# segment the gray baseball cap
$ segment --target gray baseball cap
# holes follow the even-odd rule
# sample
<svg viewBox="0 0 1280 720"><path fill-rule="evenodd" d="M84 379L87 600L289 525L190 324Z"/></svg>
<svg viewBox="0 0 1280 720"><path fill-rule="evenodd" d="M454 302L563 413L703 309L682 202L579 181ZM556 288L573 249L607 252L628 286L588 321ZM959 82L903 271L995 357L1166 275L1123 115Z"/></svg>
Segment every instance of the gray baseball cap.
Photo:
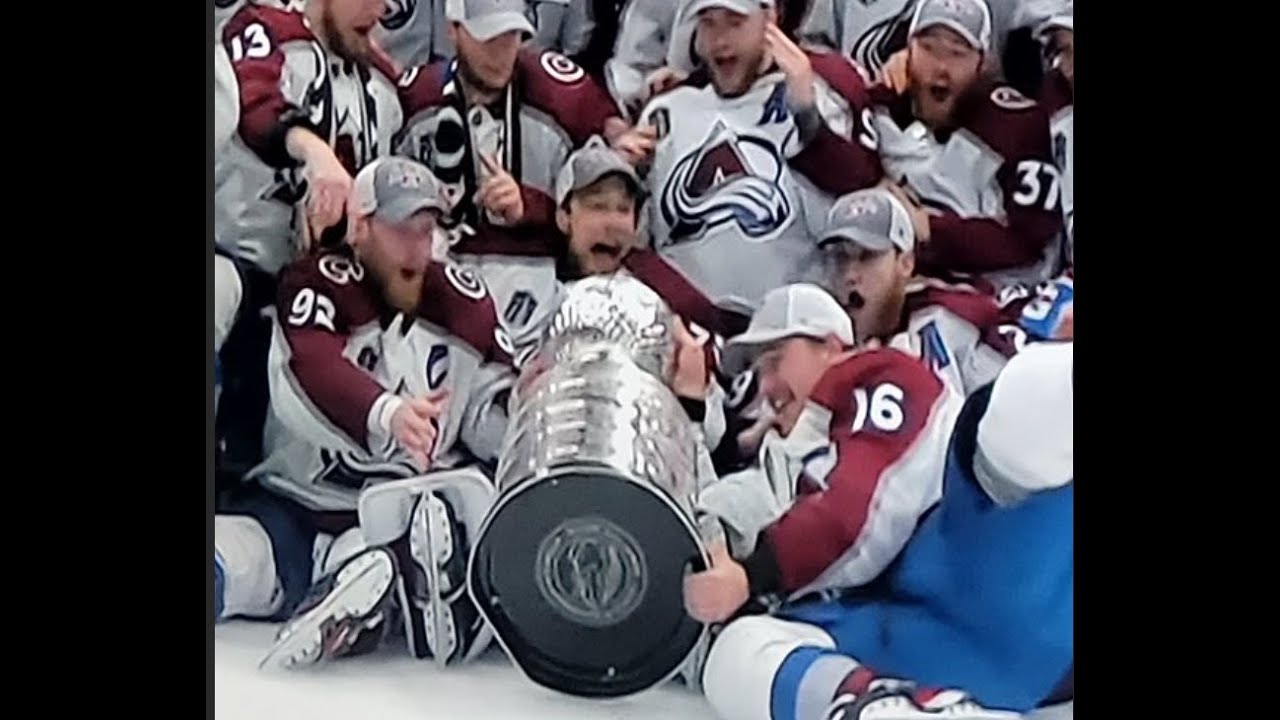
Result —
<svg viewBox="0 0 1280 720"><path fill-rule="evenodd" d="M527 15L527 8L525 0L447 0L445 10L446 20L460 22L471 35L481 42L486 41L503 33L516 30L527 36L534 35L534 29Z"/></svg>
<svg viewBox="0 0 1280 720"><path fill-rule="evenodd" d="M606 144L604 140L597 135L590 138L584 146L571 154L567 159L557 176L554 189L554 199L558 207L563 207L570 194L594 183L608 175L615 174L622 175L637 197L644 195L644 187L635 170L625 158Z"/></svg>
<svg viewBox="0 0 1280 720"><path fill-rule="evenodd" d="M775 6L774 0L692 0L684 11L684 17L691 17L706 9L715 8L723 8L744 15L748 15L760 9Z"/></svg>
<svg viewBox="0 0 1280 720"><path fill-rule="evenodd" d="M914 12L908 35L913 36L929 28L936 26L944 26L958 33L974 48L981 51L989 51L991 44L992 24L990 10L985 0L922 0Z"/></svg>
<svg viewBox="0 0 1280 720"><path fill-rule="evenodd" d="M377 159L363 167L353 181L352 200L353 211L361 216L375 215L380 219L393 223L403 222L416 213L425 210L436 210L442 214L449 213L451 205L442 185L426 166L406 158L392 156Z"/></svg>
<svg viewBox="0 0 1280 720"><path fill-rule="evenodd" d="M797 283L776 288L765 295L760 306L753 315L746 331L727 342L721 357L724 371L735 376L748 368L767 344L793 337L806 337L821 340L834 335L847 347L854 347L855 339L852 321L846 312L827 291L816 285L805 283Z"/></svg>
<svg viewBox="0 0 1280 720"><path fill-rule="evenodd" d="M915 233L908 211L897 197L889 190L877 187L852 192L838 198L829 211L819 241L819 247L841 241L849 241L873 251L882 251L896 248L904 252L913 251L915 244Z"/></svg>

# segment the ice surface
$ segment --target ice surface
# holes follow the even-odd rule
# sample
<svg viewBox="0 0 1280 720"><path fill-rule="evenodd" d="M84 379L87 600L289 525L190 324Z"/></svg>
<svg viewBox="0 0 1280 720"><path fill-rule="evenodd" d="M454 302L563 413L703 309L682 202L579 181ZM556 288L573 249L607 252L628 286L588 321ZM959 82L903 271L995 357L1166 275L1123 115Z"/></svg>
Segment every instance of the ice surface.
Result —
<svg viewBox="0 0 1280 720"><path fill-rule="evenodd" d="M258 671L257 663L269 646L277 626L268 624L234 621L215 627L214 678L215 718L233 720L492 720L716 720L704 700L674 681L643 694L612 702L580 700L549 692L525 680L494 645L488 654L472 665L441 670L432 663L410 660L401 648L386 648L373 655L343 660L303 672ZM1029 720L1073 720L1073 703L1028 715Z"/></svg>
<svg viewBox="0 0 1280 720"><path fill-rule="evenodd" d="M445 720L715 720L705 701L675 680L650 692L620 700L603 702L566 697L541 688L524 679L495 645L475 665L440 670L432 662L413 661L398 647L385 648L373 655L342 660L303 672L261 671L256 667L274 635L276 625L236 621L215 627L214 674L215 718L235 720Z"/></svg>

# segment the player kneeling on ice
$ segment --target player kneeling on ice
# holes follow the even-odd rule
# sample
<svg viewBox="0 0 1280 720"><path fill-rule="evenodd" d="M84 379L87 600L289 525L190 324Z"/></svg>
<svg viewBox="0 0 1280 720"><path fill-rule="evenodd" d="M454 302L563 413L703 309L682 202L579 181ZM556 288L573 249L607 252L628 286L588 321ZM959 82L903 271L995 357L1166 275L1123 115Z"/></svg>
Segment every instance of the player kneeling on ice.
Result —
<svg viewBox="0 0 1280 720"><path fill-rule="evenodd" d="M432 234L448 203L436 178L422 165L399 157L375 160L357 175L348 207L349 245L300 260L284 269L270 358L271 411L266 430L268 456L220 511L215 522L215 603L217 616L288 620L264 663L293 666L372 649L401 615L409 650L417 657L433 656L442 663L471 656L488 644L477 614L466 597L463 582L470 533L492 500L492 484L468 462L496 460L506 423L505 401L514 379L509 341L497 322L493 304L483 283L468 271L431 261Z"/></svg>
<svg viewBox="0 0 1280 720"><path fill-rule="evenodd" d="M751 597L781 593L790 602L773 616L737 617L721 631L705 663L702 681L708 700L725 720L912 720L936 717L1011 719L1067 692L1073 677L1072 343L1033 344L1009 362L994 382L969 396L961 406L922 365L891 349L850 349L851 341L831 331L843 316L835 302L792 285L768 297L742 342L749 354L758 349L764 389L780 411L787 442L807 445L816 457L801 478L797 502L764 529L740 561L719 548L711 569L687 577L684 597L691 616L708 623L731 620Z"/></svg>

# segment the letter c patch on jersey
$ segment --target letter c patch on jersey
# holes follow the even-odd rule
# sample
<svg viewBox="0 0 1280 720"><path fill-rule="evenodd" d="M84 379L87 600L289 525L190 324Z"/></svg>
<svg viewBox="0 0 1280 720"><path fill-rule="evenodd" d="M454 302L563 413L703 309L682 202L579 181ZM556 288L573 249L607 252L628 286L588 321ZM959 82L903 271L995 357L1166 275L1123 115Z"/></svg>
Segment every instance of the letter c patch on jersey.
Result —
<svg viewBox="0 0 1280 720"><path fill-rule="evenodd" d="M476 301L483 300L487 294L486 288L478 276L470 270L452 265L445 265L444 273L450 284L464 296Z"/></svg>
<svg viewBox="0 0 1280 720"><path fill-rule="evenodd" d="M1005 86L995 88L992 92L990 96L993 103L1002 108L1010 110L1023 110L1031 108L1035 106L1036 102L1024 96L1017 90L1011 87Z"/></svg>
<svg viewBox="0 0 1280 720"><path fill-rule="evenodd" d="M567 57L554 51L545 51L540 57L540 64L550 77L559 82L566 84L576 83L585 77L585 70Z"/></svg>

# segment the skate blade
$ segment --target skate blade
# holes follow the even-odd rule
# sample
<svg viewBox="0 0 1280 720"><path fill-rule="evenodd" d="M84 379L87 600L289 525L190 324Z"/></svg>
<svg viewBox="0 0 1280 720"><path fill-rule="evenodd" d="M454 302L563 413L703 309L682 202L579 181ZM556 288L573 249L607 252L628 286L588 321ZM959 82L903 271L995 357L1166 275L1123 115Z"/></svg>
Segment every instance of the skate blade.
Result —
<svg viewBox="0 0 1280 720"><path fill-rule="evenodd" d="M288 633L279 638L258 664L260 671L270 664L285 670L322 664L328 656L324 646L323 627L326 620L332 618L342 620L367 614L372 611L386 594L394 580L395 572L392 558L384 552L373 552L353 559L339 571L335 583L335 590L318 605L286 626Z"/></svg>

